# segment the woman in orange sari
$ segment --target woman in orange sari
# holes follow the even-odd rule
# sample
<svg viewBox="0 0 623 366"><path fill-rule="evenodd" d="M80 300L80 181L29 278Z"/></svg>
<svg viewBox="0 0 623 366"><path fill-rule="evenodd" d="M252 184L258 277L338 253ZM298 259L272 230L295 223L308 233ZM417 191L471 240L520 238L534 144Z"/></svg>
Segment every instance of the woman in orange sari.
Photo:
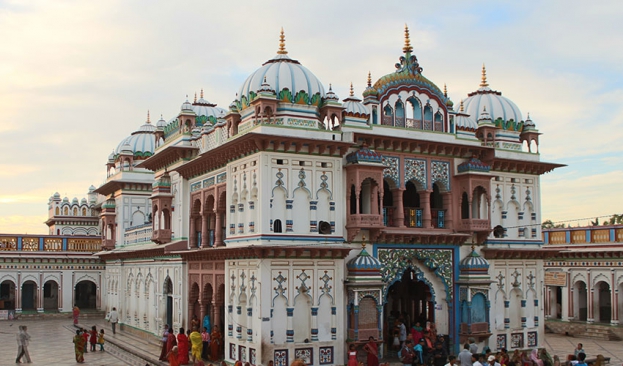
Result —
<svg viewBox="0 0 623 366"><path fill-rule="evenodd" d="M75 304L73 308L72 314L73 320L73 324L76 325L77 325L79 320L80 310L76 304Z"/></svg>
<svg viewBox="0 0 623 366"><path fill-rule="evenodd" d="M214 325L213 330L211 334L211 340L210 349L211 351L210 356L212 361L217 361L219 358L220 354L220 346L222 342L222 336L219 330L219 329L218 325Z"/></svg>

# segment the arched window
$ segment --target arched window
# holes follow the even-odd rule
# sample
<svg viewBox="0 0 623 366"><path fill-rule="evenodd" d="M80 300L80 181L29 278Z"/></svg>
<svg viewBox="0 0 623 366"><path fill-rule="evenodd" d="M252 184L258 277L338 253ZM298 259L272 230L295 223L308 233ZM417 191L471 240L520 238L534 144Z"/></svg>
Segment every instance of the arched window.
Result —
<svg viewBox="0 0 623 366"><path fill-rule="evenodd" d="M356 189L355 185L352 185L351 187L350 198L350 214L357 214L357 202Z"/></svg>
<svg viewBox="0 0 623 366"><path fill-rule="evenodd" d="M274 221L273 226L273 232L276 233L282 233L282 223L280 219L278 219Z"/></svg>
<svg viewBox="0 0 623 366"><path fill-rule="evenodd" d="M469 219L469 200L468 196L466 192L465 191L462 195L461 204L461 218L464 219Z"/></svg>
<svg viewBox="0 0 623 366"><path fill-rule="evenodd" d="M395 105L395 126L398 127L404 127L405 125L405 112L404 105L402 101L398 100Z"/></svg>

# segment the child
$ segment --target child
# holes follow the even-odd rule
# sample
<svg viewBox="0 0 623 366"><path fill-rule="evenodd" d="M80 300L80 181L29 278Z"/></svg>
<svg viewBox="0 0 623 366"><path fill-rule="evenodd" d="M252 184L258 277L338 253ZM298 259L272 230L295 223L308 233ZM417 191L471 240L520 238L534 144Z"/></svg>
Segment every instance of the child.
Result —
<svg viewBox="0 0 623 366"><path fill-rule="evenodd" d="M82 335L82 336L85 342L84 349L84 353L88 353L88 346L89 338L89 334L86 329L82 328L81 327Z"/></svg>
<svg viewBox="0 0 623 366"><path fill-rule="evenodd" d="M96 326L92 326L92 328L90 332L90 339L89 339L91 346L91 352L95 352L96 351L96 347L98 334L96 328Z"/></svg>
<svg viewBox="0 0 623 366"><path fill-rule="evenodd" d="M100 351L104 352L104 329L102 328L98 336L97 342L100 346Z"/></svg>

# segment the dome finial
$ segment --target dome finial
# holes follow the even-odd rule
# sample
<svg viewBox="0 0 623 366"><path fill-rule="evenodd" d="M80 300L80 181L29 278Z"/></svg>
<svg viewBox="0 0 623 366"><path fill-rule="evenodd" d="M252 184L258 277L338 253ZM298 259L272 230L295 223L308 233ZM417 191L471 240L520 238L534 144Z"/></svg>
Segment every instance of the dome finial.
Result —
<svg viewBox="0 0 623 366"><path fill-rule="evenodd" d="M411 53L413 50L412 45L411 47L410 41L409 30L407 25L405 22L405 32L404 30L405 36L405 44L403 48L403 52L406 53Z"/></svg>
<svg viewBox="0 0 623 366"><path fill-rule="evenodd" d="M277 54L284 55L288 53L285 48L285 37L283 27L281 28L280 37L279 49L277 53Z"/></svg>
<svg viewBox="0 0 623 366"><path fill-rule="evenodd" d="M150 123L150 112L148 109L147 114L147 121L145 122Z"/></svg>
<svg viewBox="0 0 623 366"><path fill-rule="evenodd" d="M362 249L365 250L366 244L365 239L366 241L366 239L365 235L362 235Z"/></svg>
<svg viewBox="0 0 623 366"><path fill-rule="evenodd" d="M443 91L444 97L448 98L447 97L447 87L445 83L444 84L444 89Z"/></svg>
<svg viewBox="0 0 623 366"><path fill-rule="evenodd" d="M204 92L202 87L200 93L200 98L203 99L204 97Z"/></svg>
<svg viewBox="0 0 623 366"><path fill-rule="evenodd" d="M194 95L194 99L193 103L197 103L197 95L196 91Z"/></svg>
<svg viewBox="0 0 623 366"><path fill-rule="evenodd" d="M351 81L350 86L350 96L353 97L354 95L353 83Z"/></svg>
<svg viewBox="0 0 623 366"><path fill-rule="evenodd" d="M367 86L370 87L371 87L371 73L369 70L367 81Z"/></svg>
<svg viewBox="0 0 623 366"><path fill-rule="evenodd" d="M460 104L460 109L459 107L460 112L464 112L464 104L463 99L461 99Z"/></svg>
<svg viewBox="0 0 623 366"><path fill-rule="evenodd" d="M482 74L480 86L484 88L489 86L488 82L487 84L487 80L485 64L483 62L482 70Z"/></svg>

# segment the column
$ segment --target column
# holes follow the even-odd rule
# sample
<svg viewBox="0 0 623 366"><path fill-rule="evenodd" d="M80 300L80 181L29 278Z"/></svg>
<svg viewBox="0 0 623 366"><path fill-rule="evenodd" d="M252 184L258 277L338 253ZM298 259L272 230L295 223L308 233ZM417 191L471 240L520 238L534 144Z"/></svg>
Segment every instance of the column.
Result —
<svg viewBox="0 0 623 366"><path fill-rule="evenodd" d="M527 320L526 313L526 301L527 300L523 299L521 301L521 326L522 328L526 328L526 318Z"/></svg>
<svg viewBox="0 0 623 366"><path fill-rule="evenodd" d="M593 303L594 299L594 290L592 286L591 285L592 281L591 280L591 272L589 269L587 272L587 282L586 286L587 296L587 322L589 323L593 323L594 321L594 307Z"/></svg>
<svg viewBox="0 0 623 366"><path fill-rule="evenodd" d="M444 192L440 195L442 195L443 207L445 211L445 229L453 229L453 214L452 210L453 206L452 193L450 192Z"/></svg>
<svg viewBox="0 0 623 366"><path fill-rule="evenodd" d="M294 342L293 338L294 336L293 323L293 314L294 308L287 308L287 326L286 335L287 337L286 342L288 343L292 343Z"/></svg>
<svg viewBox="0 0 623 366"><path fill-rule="evenodd" d="M318 309L317 307L313 307L311 308L312 322L311 337L311 341L318 341L318 320L317 322Z"/></svg>
<svg viewBox="0 0 623 366"><path fill-rule="evenodd" d="M286 223L285 232L293 232L293 200L287 198L286 203Z"/></svg>
<svg viewBox="0 0 623 366"><path fill-rule="evenodd" d="M223 241L222 239L223 235L222 228L222 213L218 212L215 208L215 238L214 247L218 247L223 245Z"/></svg>
<svg viewBox="0 0 623 366"><path fill-rule="evenodd" d="M16 294L15 299L15 306L16 312L21 312L22 310L22 302L21 295L22 291L21 276L21 272L18 271L17 282L15 286L15 290Z"/></svg>
<svg viewBox="0 0 623 366"><path fill-rule="evenodd" d="M197 235L195 225L196 216L192 215L190 217L190 221L189 246L191 248L196 247L197 241Z"/></svg>
<svg viewBox="0 0 623 366"><path fill-rule="evenodd" d="M311 202L310 200L310 205L309 210L310 208L310 222L309 226L310 228L310 232L319 232L319 226L318 228L319 223L317 217L317 205L318 201L316 201L312 200Z"/></svg>
<svg viewBox="0 0 623 366"><path fill-rule="evenodd" d="M201 216L202 219L201 224L201 247L203 248L207 248L209 243L208 225L208 221L210 218L207 211L204 211Z"/></svg>
<svg viewBox="0 0 623 366"><path fill-rule="evenodd" d="M337 324L336 315L336 307L332 307L331 310L332 314L331 325L331 338L332 340L336 340L337 339L336 330L336 322Z"/></svg>
<svg viewBox="0 0 623 366"><path fill-rule="evenodd" d="M37 308L37 312L43 312L43 297L44 293L43 289L44 285L43 280L43 274L41 271L39 274L39 284L37 290L37 302L36 306Z"/></svg>
<svg viewBox="0 0 623 366"><path fill-rule="evenodd" d="M539 314L538 303L539 300L538 299L534 299L534 326L537 327L538 327L539 323L539 319L538 314Z"/></svg>
<svg viewBox="0 0 623 366"><path fill-rule="evenodd" d="M506 300L504 302L504 329L509 329L510 327L510 301Z"/></svg>
<svg viewBox="0 0 623 366"><path fill-rule="evenodd" d="M228 337L233 337L233 321L232 323L233 317L233 305L228 305L228 312L229 316L228 317L230 320L227 325L228 329Z"/></svg>
<svg viewBox="0 0 623 366"><path fill-rule="evenodd" d="M619 304L617 296L618 288L615 288L616 284L614 276L614 269L611 269L610 272L611 283L610 290L610 324L615 325L619 325L619 314L618 310L619 308Z"/></svg>
<svg viewBox="0 0 623 366"><path fill-rule="evenodd" d="M383 339L383 314L382 316L383 310L383 306L381 305L377 305L377 317L378 333L379 335L377 341L382 341Z"/></svg>
<svg viewBox="0 0 623 366"><path fill-rule="evenodd" d="M63 298L64 298L62 290L63 277L63 273L61 270L60 275L60 280L58 286L58 308L59 312L62 312L63 306Z"/></svg>
<svg viewBox="0 0 623 366"><path fill-rule="evenodd" d="M432 190L424 190L420 195L420 205L423 211L423 228L427 229L432 227L431 219L430 196L432 192Z"/></svg>
<svg viewBox="0 0 623 366"><path fill-rule="evenodd" d="M236 309L237 318L236 331L236 338L238 339L242 339L242 328L239 322L240 322L242 315L242 308L241 306L237 306Z"/></svg>
<svg viewBox="0 0 623 366"><path fill-rule="evenodd" d="M371 204L370 210L370 214L377 215L379 214L378 207L378 186L372 186L371 189L371 199L370 206Z"/></svg>
<svg viewBox="0 0 623 366"><path fill-rule="evenodd" d="M397 188L392 190L392 196L393 200L394 208L393 218L395 227L405 227L404 220L404 212L403 199L404 189Z"/></svg>
<svg viewBox="0 0 623 366"><path fill-rule="evenodd" d="M575 295L574 288L570 282L568 282L568 314L567 321L571 321L575 319L574 309ZM568 277L570 278L570 276L568 273Z"/></svg>
<svg viewBox="0 0 623 366"><path fill-rule="evenodd" d="M354 311L354 323L355 321L354 328L354 336L355 340L359 340L358 332L359 314L359 306L355 304L353 309Z"/></svg>
<svg viewBox="0 0 623 366"><path fill-rule="evenodd" d="M214 300L211 304L211 308L212 312L211 317L212 327L214 327L214 325L218 325L220 328L220 312L215 301ZM224 329L222 329L222 330L224 334Z"/></svg>
<svg viewBox="0 0 623 366"><path fill-rule="evenodd" d="M485 305L486 303L486 308L487 310L485 314L486 318L486 321L488 325L488 331L491 332L490 319L490 318L491 300L486 300Z"/></svg>
<svg viewBox="0 0 623 366"><path fill-rule="evenodd" d="M252 328L253 324L252 311L252 307L248 307L247 310L247 341L252 342L253 340L253 330Z"/></svg>
<svg viewBox="0 0 623 366"><path fill-rule="evenodd" d="M470 301L467 301L467 306L468 310L467 315L468 333L471 334L472 332L472 315L471 317L472 311L472 303L470 298Z"/></svg>

